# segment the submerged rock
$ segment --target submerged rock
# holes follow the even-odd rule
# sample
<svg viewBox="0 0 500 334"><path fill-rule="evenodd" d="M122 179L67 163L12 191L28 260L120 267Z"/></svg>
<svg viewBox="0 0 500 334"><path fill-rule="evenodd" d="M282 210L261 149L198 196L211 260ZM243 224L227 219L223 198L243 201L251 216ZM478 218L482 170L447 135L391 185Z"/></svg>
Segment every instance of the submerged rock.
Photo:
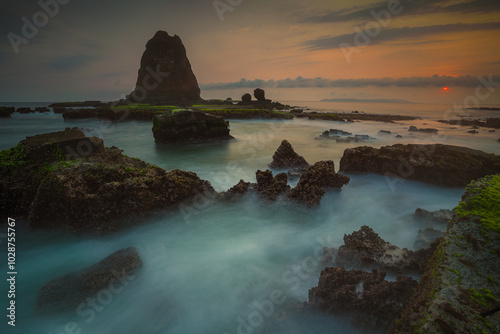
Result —
<svg viewBox="0 0 500 334"><path fill-rule="evenodd" d="M270 168L277 169L292 169L298 171L303 171L310 166L308 162L301 156L296 153L291 145L287 140L283 140L282 142L273 156L273 161L269 165Z"/></svg>
<svg viewBox="0 0 500 334"><path fill-rule="evenodd" d="M302 175L296 187L291 190L288 195L289 198L310 207L311 206L319 205L322 198L326 191L325 188L341 188L350 181L350 177L336 173L335 170L333 161L320 161L309 167Z"/></svg>
<svg viewBox="0 0 500 334"><path fill-rule="evenodd" d="M75 230L90 231L116 230L123 227L128 223L135 223L154 210L162 209L201 194L214 192L209 182L199 179L195 173L176 170L168 172L158 167L124 155L116 148L104 148L102 140L94 137L87 138L82 131L75 129L69 129L65 131L30 137L20 142L18 146L0 153L0 196L1 213L11 216L29 216L31 229L53 226L67 226Z"/></svg>
<svg viewBox="0 0 500 334"><path fill-rule="evenodd" d="M428 145L411 144L407 145L398 144L391 146L387 146L377 149L366 146L346 149L340 162L340 172L357 172L381 174L391 178L394 177L425 182L442 186L464 186L473 180L491 174L500 173L500 156L462 147L438 144Z"/></svg>
<svg viewBox="0 0 500 334"><path fill-rule="evenodd" d="M228 140L233 138L229 133L229 122L224 120L222 117L208 114L199 111L185 110L180 110L172 113L154 117L153 122L153 134L156 142L170 143L185 142L207 142Z"/></svg>
<svg viewBox="0 0 500 334"><path fill-rule="evenodd" d="M409 301L418 284L415 280L409 277L398 276L396 281L389 282L385 280L385 272L374 270L370 273L362 270L347 270L343 268L333 268L329 267L322 271L319 279L318 286L309 290L309 300L306 307L321 310L337 315L348 315L353 325L369 330L375 330L387 333L392 327L394 322L402 313L403 305Z"/></svg>
<svg viewBox="0 0 500 334"><path fill-rule="evenodd" d="M173 37L164 31L158 31L154 36L147 44L141 60L136 87L129 97L132 102L156 104L189 103L201 101L200 90L198 83L186 54L186 50L179 36L175 35Z"/></svg>
<svg viewBox="0 0 500 334"><path fill-rule="evenodd" d="M70 311L73 312L81 305L85 306L88 298L99 296L100 293L105 294L111 294L126 285L135 278L132 274L142 265L142 261L134 246L129 248L120 250L110 255L96 264L81 270L53 279L42 287L36 300L36 312L40 314L49 314L66 312Z"/></svg>

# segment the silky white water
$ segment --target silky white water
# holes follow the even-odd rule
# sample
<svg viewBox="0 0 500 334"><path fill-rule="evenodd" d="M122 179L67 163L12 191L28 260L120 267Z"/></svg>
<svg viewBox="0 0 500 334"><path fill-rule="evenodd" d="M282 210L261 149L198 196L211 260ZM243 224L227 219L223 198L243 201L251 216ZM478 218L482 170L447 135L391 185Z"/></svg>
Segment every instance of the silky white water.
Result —
<svg viewBox="0 0 500 334"><path fill-rule="evenodd" d="M313 314L280 322L278 326L271 326L289 306L306 302L308 290L317 284L321 267L319 263L324 246L339 247L343 242L343 235L357 230L363 225L369 225L384 239L401 247L412 248L420 225L411 218L414 210L419 207L429 210L452 209L459 201L464 189L436 187L416 182L394 182L382 176L370 175L351 175L351 182L340 191L328 191L318 208L306 209L285 202L265 203L251 193L237 202L219 202L208 200L192 205L177 207L160 212L143 225L108 235L74 234L61 229L38 231L29 231L26 221L18 220L17 243L16 328L8 331L18 333L230 333L361 333L342 318ZM466 146L499 154L498 132L480 131L478 135L465 134L467 128L456 129L428 118L415 121L390 124L374 122L343 123L300 119L288 121L230 121L232 135L237 139L226 143L191 145L163 145L154 143L150 122L133 121L109 124L94 120L65 122L60 115L46 114L14 115L12 119L0 120L0 150L12 147L27 136L54 131L75 126L85 128L88 135L96 135L104 139L105 146L117 146L130 156L139 158L169 170L176 168L196 172L201 178L209 180L217 191L226 190L240 180L254 181L256 169L266 169L282 139L289 140L296 151L310 163L322 160L333 160L337 168L344 149L361 145L380 146L398 143L442 143ZM136 246L144 265L113 292L104 292L80 309L54 316L37 316L33 310L39 289L51 279L89 266L118 250L132 246ZM376 138L366 143L341 144L314 138L331 127ZM410 136L407 129L410 125L440 128L439 136L416 134ZM7 302L7 285L4 280L1 285L3 310ZM8 327L4 314L0 329L3 334ZM378 130L390 130L392 135L379 135ZM7 263L6 252L2 249L2 263ZM0 233L6 233L6 225L3 221ZM395 138L396 133L402 135L402 139Z"/></svg>

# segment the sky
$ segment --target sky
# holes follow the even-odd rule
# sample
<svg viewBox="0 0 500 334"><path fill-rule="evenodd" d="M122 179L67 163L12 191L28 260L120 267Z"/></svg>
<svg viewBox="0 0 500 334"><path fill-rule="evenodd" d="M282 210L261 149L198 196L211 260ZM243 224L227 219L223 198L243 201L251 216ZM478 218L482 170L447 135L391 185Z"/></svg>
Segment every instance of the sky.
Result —
<svg viewBox="0 0 500 334"><path fill-rule="evenodd" d="M238 98L258 87L265 88L268 98L281 101L316 101L325 99L400 99L420 103L464 104L468 106L500 104L500 1L496 0L335 0L146 0L140 1L118 0L1 0L0 23L0 102L100 100L107 101L121 98L133 91L141 57L147 42L159 29L181 37L204 98Z"/></svg>

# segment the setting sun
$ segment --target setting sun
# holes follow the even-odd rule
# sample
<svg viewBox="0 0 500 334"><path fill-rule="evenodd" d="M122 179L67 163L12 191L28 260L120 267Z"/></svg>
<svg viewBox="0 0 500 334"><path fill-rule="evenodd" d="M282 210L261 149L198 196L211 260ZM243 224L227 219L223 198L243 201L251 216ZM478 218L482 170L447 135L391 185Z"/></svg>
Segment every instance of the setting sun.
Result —
<svg viewBox="0 0 500 334"><path fill-rule="evenodd" d="M449 88L447 87L443 87L442 90L443 92L447 92Z"/></svg>

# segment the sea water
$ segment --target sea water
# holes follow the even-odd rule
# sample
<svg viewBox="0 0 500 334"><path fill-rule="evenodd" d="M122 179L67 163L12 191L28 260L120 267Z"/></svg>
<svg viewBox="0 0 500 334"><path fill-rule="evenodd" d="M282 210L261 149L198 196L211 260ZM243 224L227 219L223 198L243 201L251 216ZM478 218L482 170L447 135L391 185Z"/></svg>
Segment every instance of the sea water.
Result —
<svg viewBox="0 0 500 334"><path fill-rule="evenodd" d="M62 229L30 231L26 221L18 220L17 237L16 328L8 327L6 315L0 325L0 332L29 333L218 333L364 333L350 325L345 319L322 314L305 314L299 317L289 317L291 309L307 300L308 290L317 285L321 267L320 260L324 247L340 247L344 236L368 224L384 239L398 246L412 249L420 225L411 218L417 207L429 210L452 209L460 200L464 188L443 188L412 181L396 182L379 175L351 175L351 182L340 191L329 190L318 207L308 210L286 202L266 203L250 193L237 202L219 202L208 199L200 205L181 206L160 212L142 225L107 235L75 234ZM289 140L296 151L310 163L322 160L333 160L337 168L345 148L366 145L377 147L399 143L441 143L465 146L499 154L498 132L481 131L476 135L466 134L467 129L438 123L433 115L442 111L440 107L399 105L393 106L366 112L424 115L420 120L394 123L364 122L345 123L299 119L283 121L273 120L230 120L230 128L235 140L224 143L188 145L155 144L151 129L151 122L135 121L112 123L95 120L63 121L61 114L14 114L11 119L0 120L0 150L12 147L27 136L61 130L75 126L104 139L105 146L117 146L130 156L139 158L168 170L175 169L189 170L210 181L217 191L226 190L240 180L255 181L255 170L268 168L273 154L283 139ZM144 265L123 281L119 289L103 292L77 309L53 316L40 316L35 313L34 306L40 288L54 278L92 265L115 251L132 246L136 246ZM375 138L366 143L340 143L315 138L330 127ZM409 125L439 128L438 135L408 133ZM1 285L3 310L7 307L7 285L4 280ZM5 248L6 224L1 223L0 247ZM317 110L346 109L316 104ZM379 135L379 130L391 131L390 135ZM3 249L2 263L8 263Z"/></svg>

